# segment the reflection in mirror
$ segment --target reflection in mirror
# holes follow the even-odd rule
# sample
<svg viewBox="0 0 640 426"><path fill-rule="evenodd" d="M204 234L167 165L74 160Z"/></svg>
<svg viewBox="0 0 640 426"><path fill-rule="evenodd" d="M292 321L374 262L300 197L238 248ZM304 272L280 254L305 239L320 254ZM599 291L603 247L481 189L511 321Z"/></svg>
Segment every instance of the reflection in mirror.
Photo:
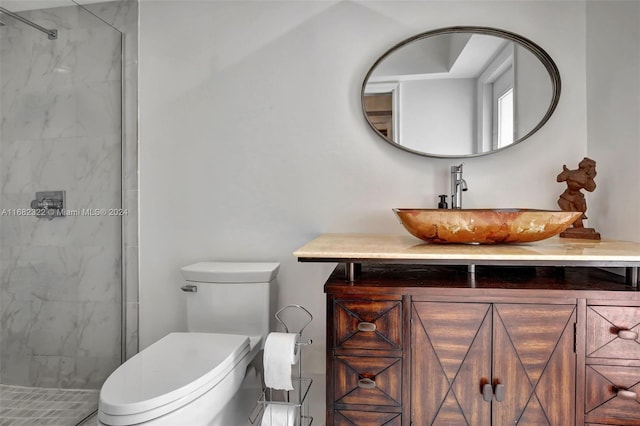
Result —
<svg viewBox="0 0 640 426"><path fill-rule="evenodd" d="M451 27L421 34L404 41L387 51L374 65L366 76L362 89L362 106L367 121L384 139L402 149L422 155L441 157L461 157L483 155L509 146L522 141L539 129L548 119L557 105L560 91L560 75L551 58L540 48L532 42L512 33L485 27Z"/></svg>

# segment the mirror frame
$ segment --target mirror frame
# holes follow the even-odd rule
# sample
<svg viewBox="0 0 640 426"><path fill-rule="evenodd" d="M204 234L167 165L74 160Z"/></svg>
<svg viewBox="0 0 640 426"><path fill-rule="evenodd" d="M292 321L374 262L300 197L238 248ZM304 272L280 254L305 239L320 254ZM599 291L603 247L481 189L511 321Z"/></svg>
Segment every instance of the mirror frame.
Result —
<svg viewBox="0 0 640 426"><path fill-rule="evenodd" d="M427 157L438 158L466 158L482 156L499 152L518 144L528 138L540 129L549 119L558 105L561 91L561 81L559 69L549 54L537 44L522 36L512 32L491 27L473 26L451 26L421 33L404 40L390 48L374 62L364 78L361 90L361 108L366 121L378 136L395 147L411 153ZM415 150L400 144L390 139L378 131L367 115L365 108L365 90L370 77L380 63L395 51L414 41L438 35L456 33L470 33L497 36L514 42L530 51L543 65L549 74L552 86L552 97L551 102L545 114L537 125L526 134L507 146L486 152L461 155L451 155L433 154Z"/></svg>

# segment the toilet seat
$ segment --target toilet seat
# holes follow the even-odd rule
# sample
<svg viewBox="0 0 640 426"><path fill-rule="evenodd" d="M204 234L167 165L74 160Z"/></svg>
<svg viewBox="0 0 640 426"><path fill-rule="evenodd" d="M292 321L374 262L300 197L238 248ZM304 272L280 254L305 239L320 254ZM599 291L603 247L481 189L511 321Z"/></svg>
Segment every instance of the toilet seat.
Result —
<svg viewBox="0 0 640 426"><path fill-rule="evenodd" d="M214 387L228 375L234 368L251 350L250 340L248 336L228 334L202 333L172 333L159 340L127 361L114 371L105 382L100 392L99 415L100 420L107 424L133 424L151 420L186 405Z"/></svg>

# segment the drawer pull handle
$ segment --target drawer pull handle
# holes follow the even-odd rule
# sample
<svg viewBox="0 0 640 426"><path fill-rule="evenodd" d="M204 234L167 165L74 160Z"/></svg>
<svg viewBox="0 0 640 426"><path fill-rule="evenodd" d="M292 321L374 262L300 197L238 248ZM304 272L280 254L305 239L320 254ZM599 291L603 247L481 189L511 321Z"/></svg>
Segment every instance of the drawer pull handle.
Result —
<svg viewBox="0 0 640 426"><path fill-rule="evenodd" d="M630 330L619 330L617 334L619 338L626 340L636 340L638 337L638 333Z"/></svg>
<svg viewBox="0 0 640 426"><path fill-rule="evenodd" d="M363 378L358 380L358 387L362 388L363 389L372 389L376 388L376 384L374 380L367 378Z"/></svg>
<svg viewBox="0 0 640 426"><path fill-rule="evenodd" d="M376 326L374 323L366 322L360 322L357 327L359 331L364 332L371 332L376 331Z"/></svg>
<svg viewBox="0 0 640 426"><path fill-rule="evenodd" d="M617 397L618 396L624 399L635 400L637 399L637 393L632 391L622 389L618 389L617 393Z"/></svg>

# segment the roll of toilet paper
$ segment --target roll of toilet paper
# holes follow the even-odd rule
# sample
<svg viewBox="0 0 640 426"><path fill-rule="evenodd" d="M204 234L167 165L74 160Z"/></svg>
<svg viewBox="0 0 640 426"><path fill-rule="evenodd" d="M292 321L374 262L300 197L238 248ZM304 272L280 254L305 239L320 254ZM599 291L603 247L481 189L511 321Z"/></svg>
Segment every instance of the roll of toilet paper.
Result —
<svg viewBox="0 0 640 426"><path fill-rule="evenodd" d="M279 404L268 404L265 409L262 419L261 426L298 426L298 413L299 407L295 406Z"/></svg>
<svg viewBox="0 0 640 426"><path fill-rule="evenodd" d="M295 333L283 333L273 332L268 335L265 343L263 360L264 364L264 377L265 385L270 388L280 390L293 390L291 374L291 366L297 364L299 357L299 353L297 345L299 335Z"/></svg>

